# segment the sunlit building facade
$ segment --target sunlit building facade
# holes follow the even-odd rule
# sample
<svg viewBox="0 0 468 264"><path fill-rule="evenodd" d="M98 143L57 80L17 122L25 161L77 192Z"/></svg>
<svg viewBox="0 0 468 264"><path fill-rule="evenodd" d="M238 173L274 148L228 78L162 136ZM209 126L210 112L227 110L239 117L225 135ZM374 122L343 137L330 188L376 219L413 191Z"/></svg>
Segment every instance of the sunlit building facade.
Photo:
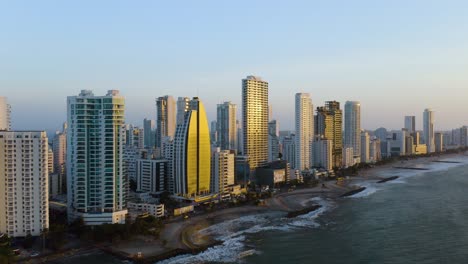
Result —
<svg viewBox="0 0 468 264"><path fill-rule="evenodd" d="M190 109L187 113L183 124L178 126L174 140L174 154L173 158L175 186L175 194L189 198L194 198L206 195L210 193L211 168L211 155L210 134L208 122L205 109L201 101L196 96L190 102Z"/></svg>
<svg viewBox="0 0 468 264"><path fill-rule="evenodd" d="M249 156L250 168L253 171L260 165L268 161L268 123L269 119L268 94L268 83L259 77L253 76L248 76L242 80L243 132L243 146L244 155Z"/></svg>

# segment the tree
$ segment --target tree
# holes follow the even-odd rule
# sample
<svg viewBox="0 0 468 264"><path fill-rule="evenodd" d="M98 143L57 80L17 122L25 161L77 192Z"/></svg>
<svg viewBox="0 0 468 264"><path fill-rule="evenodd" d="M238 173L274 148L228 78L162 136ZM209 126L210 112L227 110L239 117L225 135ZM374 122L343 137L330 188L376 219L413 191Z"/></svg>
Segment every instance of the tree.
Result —
<svg viewBox="0 0 468 264"><path fill-rule="evenodd" d="M28 234L25 238L22 243L22 246L26 249L30 249L33 245L35 241L35 237L34 237L30 234Z"/></svg>

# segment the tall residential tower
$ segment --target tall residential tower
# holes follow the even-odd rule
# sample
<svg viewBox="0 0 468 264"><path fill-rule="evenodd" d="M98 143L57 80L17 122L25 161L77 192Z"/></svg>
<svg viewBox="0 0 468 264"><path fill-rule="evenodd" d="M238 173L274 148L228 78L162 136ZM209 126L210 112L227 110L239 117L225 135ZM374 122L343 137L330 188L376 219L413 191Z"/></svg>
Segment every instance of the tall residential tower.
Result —
<svg viewBox="0 0 468 264"><path fill-rule="evenodd" d="M427 148L427 152L430 153L435 152L435 148L434 127L434 114L432 110L430 109L425 109L424 113L423 114L423 126L424 138Z"/></svg>
<svg viewBox="0 0 468 264"><path fill-rule="evenodd" d="M344 143L345 147L351 147L353 150L353 156L356 161L361 155L361 106L360 102L352 101L347 101L345 104L345 125L344 132L345 134L344 139Z"/></svg>
<svg viewBox="0 0 468 264"><path fill-rule="evenodd" d="M157 118L156 122L157 124L156 137L156 147L161 147L163 142L166 137L170 137L173 138L175 133L176 125L176 103L173 97L166 95L167 96L157 98L156 101L157 114Z"/></svg>
<svg viewBox="0 0 468 264"><path fill-rule="evenodd" d="M342 112L340 108L340 103L335 101L328 101L325 103L325 107L317 107L317 134L319 135L324 139L331 140L332 144L332 154L333 158L332 163L332 167L335 168L335 167L340 168L342 165L342 146L343 148L342 139Z"/></svg>
<svg viewBox="0 0 468 264"><path fill-rule="evenodd" d="M300 171L308 169L312 167L311 164L312 160L311 153L312 155L311 145L313 141L314 135L314 117L312 101L309 93L296 93L295 98L295 126L296 132L295 141L296 139L295 147L296 153L295 160L295 164L292 164L292 167Z"/></svg>
<svg viewBox="0 0 468 264"><path fill-rule="evenodd" d="M7 98L5 97L0 96L0 130L10 130L11 128L10 110L10 106L7 101Z"/></svg>
<svg viewBox="0 0 468 264"><path fill-rule="evenodd" d="M248 76L242 80L242 95L243 139L243 154L249 158L250 169L253 171L259 166L267 162L268 158L268 123L269 119L268 114L269 109L268 104L268 83L259 77L253 76Z"/></svg>
<svg viewBox="0 0 468 264"><path fill-rule="evenodd" d="M49 227L48 178L48 139L45 132L36 131L32 132L0 131L0 233L4 233L11 237L24 237L28 235L37 236L41 235L42 231Z"/></svg>
<svg viewBox="0 0 468 264"><path fill-rule="evenodd" d="M95 96L90 90L82 90L78 96L69 96L67 102L68 109L67 156L67 176L68 216L70 221L81 217L86 225L97 225L105 223L124 223L127 212L126 208L127 180L124 175L123 152L123 147L125 143L124 112L124 99L117 90L111 90L104 96Z"/></svg>
<svg viewBox="0 0 468 264"><path fill-rule="evenodd" d="M222 104L217 104L217 136L218 146L223 150L233 150L237 151L237 129L236 125L237 107L236 105L229 102L225 102Z"/></svg>

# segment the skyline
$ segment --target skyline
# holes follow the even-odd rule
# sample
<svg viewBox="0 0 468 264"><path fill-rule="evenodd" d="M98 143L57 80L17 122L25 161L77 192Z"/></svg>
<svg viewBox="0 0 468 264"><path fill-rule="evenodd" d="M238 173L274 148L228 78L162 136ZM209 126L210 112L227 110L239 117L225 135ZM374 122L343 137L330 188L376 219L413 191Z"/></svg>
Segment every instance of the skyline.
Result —
<svg viewBox="0 0 468 264"><path fill-rule="evenodd" d="M468 124L468 119L462 114L468 110L466 103L468 79L464 71L468 68L467 36L459 33L468 31L468 21L464 14L468 3L457 1L434 3L423 1L380 3L361 1L357 3L341 3L338 8L332 3L311 3L299 1L287 4L268 1L226 3L210 2L184 4L141 2L137 4L113 1L69 3L46 1L39 3L18 1L0 4L0 21L5 33L0 35L0 68L3 73L0 77L0 95L7 97L12 109L12 129L58 130L66 119L66 97L76 95L82 90L92 90L97 94L102 94L111 89L118 89L126 99L127 110L126 122L141 126L144 118L156 119L155 98L166 95L191 97L198 96L204 101L209 121L216 119L216 105L227 100L241 106L241 79L249 75L259 76L269 82L269 100L273 107L273 115L280 123L280 130L294 130L294 95L299 92L310 93L315 106L322 106L325 101L336 100L343 105L347 101L360 101L362 105L362 128L371 130L381 127L400 130L404 125L404 116L415 115L417 129L422 130L422 112L428 107L435 111L436 130L446 130Z"/></svg>

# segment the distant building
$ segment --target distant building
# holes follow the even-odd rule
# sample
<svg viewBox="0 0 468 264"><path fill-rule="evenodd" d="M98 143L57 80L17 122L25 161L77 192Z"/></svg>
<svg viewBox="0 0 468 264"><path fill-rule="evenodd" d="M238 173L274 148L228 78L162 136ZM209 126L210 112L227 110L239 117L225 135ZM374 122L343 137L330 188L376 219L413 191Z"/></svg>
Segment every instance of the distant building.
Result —
<svg viewBox="0 0 468 264"><path fill-rule="evenodd" d="M379 128L374 131L374 135L382 142L388 141L387 140L388 136L388 132L387 129L383 128Z"/></svg>
<svg viewBox="0 0 468 264"><path fill-rule="evenodd" d="M402 156L406 155L406 142L407 132L406 130L403 130L399 131L393 131L390 133L391 137L387 139L387 152L389 156Z"/></svg>
<svg viewBox="0 0 468 264"><path fill-rule="evenodd" d="M175 194L189 198L195 198L198 196L208 195L210 192L211 148L208 122L204 106L198 97L194 97L190 104L190 109L187 113L183 124L178 126L174 140L174 148L173 167L175 183Z"/></svg>
<svg viewBox="0 0 468 264"><path fill-rule="evenodd" d="M251 172L249 163L248 158L247 156L242 156L236 155L235 158L235 184L244 185L244 186L248 184L250 180L250 172Z"/></svg>
<svg viewBox="0 0 468 264"><path fill-rule="evenodd" d="M237 113L237 106L230 102L225 102L222 104L217 104L217 128L218 146L223 150L233 150L237 152L237 127L236 123Z"/></svg>
<svg viewBox="0 0 468 264"><path fill-rule="evenodd" d="M122 157L122 159L124 167L124 175L130 180L136 180L136 161L139 159L143 158L143 156L147 154L145 150L136 147L130 146L125 146L123 150Z"/></svg>
<svg viewBox="0 0 468 264"><path fill-rule="evenodd" d="M259 166L267 162L268 158L268 123L269 119L268 94L268 83L259 77L253 76L248 76L242 80L242 97L243 145L243 155L249 156L250 169L254 170Z"/></svg>
<svg viewBox="0 0 468 264"><path fill-rule="evenodd" d="M415 123L415 116L405 116L405 124L404 128L411 134L415 132L416 132Z"/></svg>
<svg viewBox="0 0 468 264"><path fill-rule="evenodd" d="M377 162L381 160L382 159L381 150L381 143L380 139L376 138L374 138L370 143L370 147L369 151L370 159L371 162Z"/></svg>
<svg viewBox="0 0 468 264"><path fill-rule="evenodd" d="M62 194L66 192L66 162L67 144L66 140L67 136L67 125L65 122L62 132L56 132L56 133L53 139L52 145L54 156L54 172L58 175L57 180L57 194Z"/></svg>
<svg viewBox="0 0 468 264"><path fill-rule="evenodd" d="M10 118L11 112L11 106L8 104L7 99L6 97L0 96L0 130L10 130L11 128L11 116Z"/></svg>
<svg viewBox="0 0 468 264"><path fill-rule="evenodd" d="M361 149L360 162L363 163L369 163L370 161L370 137L368 133L369 132L362 132L361 135Z"/></svg>
<svg viewBox="0 0 468 264"><path fill-rule="evenodd" d="M327 140L331 140L333 149L332 152L333 159L332 160L332 167L340 168L342 165L342 149L343 145L342 143L343 139L342 134L342 113L339 102L333 101L329 101L325 103L325 107L317 107L317 129L316 134Z"/></svg>
<svg viewBox="0 0 468 264"><path fill-rule="evenodd" d="M144 129L131 125L126 125L126 141L125 145L133 147L142 149L145 147L144 142Z"/></svg>
<svg viewBox="0 0 468 264"><path fill-rule="evenodd" d="M156 122L155 120L147 119L145 118L143 122L143 127L144 143L144 147L147 148L151 149L155 147L156 133Z"/></svg>
<svg viewBox="0 0 468 264"><path fill-rule="evenodd" d="M49 228L49 201L48 146L48 139L45 132L9 131L0 131L0 210L0 233L4 233L12 237L24 237L28 235L37 236L41 235L42 231Z"/></svg>
<svg viewBox="0 0 468 264"><path fill-rule="evenodd" d="M54 154L52 150L52 148L50 145L48 148L48 173L50 174L54 173Z"/></svg>
<svg viewBox="0 0 468 264"><path fill-rule="evenodd" d="M279 135L279 123L275 120L271 120L268 124L268 161L270 162L279 159L280 148Z"/></svg>
<svg viewBox="0 0 468 264"><path fill-rule="evenodd" d="M282 159L287 161L291 164L295 164L296 152L296 148L295 143L296 145L295 135L293 134L289 135L291 136L287 136L283 138L282 147Z"/></svg>
<svg viewBox="0 0 468 264"><path fill-rule="evenodd" d="M295 127L296 131L295 144L295 163L290 165L295 169L301 171L310 169L312 160L311 153L312 155L311 146L313 141L314 135L314 119L313 106L310 94L306 93L296 93L295 98Z"/></svg>
<svg viewBox="0 0 468 264"><path fill-rule="evenodd" d="M156 138L156 147L161 147L163 140L167 137L173 138L175 134L176 126L176 102L172 96L166 95L167 96L160 97L156 99L157 116L156 125L157 123Z"/></svg>
<svg viewBox="0 0 468 264"><path fill-rule="evenodd" d="M442 152L444 149L443 138L443 134L441 133L435 133L435 152Z"/></svg>
<svg viewBox="0 0 468 264"><path fill-rule="evenodd" d="M169 177L168 169L169 169L167 160L142 159L138 159L136 162L136 175L137 191L142 192L156 193L160 192L169 191L169 184L168 175Z"/></svg>
<svg viewBox="0 0 468 264"><path fill-rule="evenodd" d="M359 158L362 156L361 145L362 140L361 139L361 106L360 102L354 101L347 101L345 104L345 118L344 123L345 121L344 130L344 146L353 148L354 154L353 152L354 158Z"/></svg>
<svg viewBox="0 0 468 264"><path fill-rule="evenodd" d="M217 121L215 120L211 122L210 129L210 142L212 146L218 146L218 140Z"/></svg>
<svg viewBox="0 0 468 264"><path fill-rule="evenodd" d="M354 159L354 152L352 147L344 147L343 150L343 167L346 168L353 166L355 164Z"/></svg>
<svg viewBox="0 0 468 264"><path fill-rule="evenodd" d="M327 171L333 171L333 167L334 163L333 158L333 144L332 140L324 139L319 138L319 139L313 142L313 148L314 154L313 152L314 162L314 167L318 168L322 168L326 170Z"/></svg>
<svg viewBox="0 0 468 264"><path fill-rule="evenodd" d="M434 112L430 109L425 109L424 114L424 139L427 146L428 152L429 153L435 152L434 130Z"/></svg>
<svg viewBox="0 0 468 264"><path fill-rule="evenodd" d="M256 168L256 181L258 185L267 185L272 187L278 184L283 183L289 182L290 178L290 164L286 161L282 160L278 160L273 162L266 164L260 167Z"/></svg>
<svg viewBox="0 0 468 264"><path fill-rule="evenodd" d="M178 97L177 104L177 113L176 120L177 118L176 125L180 125L184 123L185 115L189 110L189 106L190 98L188 97Z"/></svg>

